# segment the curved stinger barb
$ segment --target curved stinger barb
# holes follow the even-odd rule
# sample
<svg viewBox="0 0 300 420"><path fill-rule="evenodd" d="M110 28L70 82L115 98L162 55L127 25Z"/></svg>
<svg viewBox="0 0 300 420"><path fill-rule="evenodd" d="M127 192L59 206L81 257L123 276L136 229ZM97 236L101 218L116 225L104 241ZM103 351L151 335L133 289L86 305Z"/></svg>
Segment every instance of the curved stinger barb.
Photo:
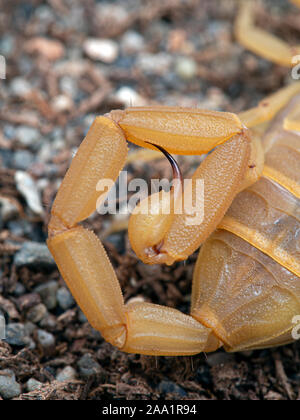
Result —
<svg viewBox="0 0 300 420"><path fill-rule="evenodd" d="M173 178L174 180L178 180L182 183L180 184L183 185L183 176L180 168L177 162L173 156L162 147L158 145L153 144L149 142L147 142L147 143L161 151L166 157L170 163L172 167L173 173Z"/></svg>
<svg viewBox="0 0 300 420"><path fill-rule="evenodd" d="M168 218L170 220L167 222L170 226L171 221L170 217L173 213L172 209L175 205L176 200L182 195L183 191L183 176L180 168L177 162L173 156L161 146L150 143L151 142L145 142L148 144L156 148L163 153L168 160L171 165L173 173L173 184L169 194L170 202L170 214ZM162 249L164 244L164 240L163 239L158 243L149 248L150 255L153 251L158 257L162 253Z"/></svg>

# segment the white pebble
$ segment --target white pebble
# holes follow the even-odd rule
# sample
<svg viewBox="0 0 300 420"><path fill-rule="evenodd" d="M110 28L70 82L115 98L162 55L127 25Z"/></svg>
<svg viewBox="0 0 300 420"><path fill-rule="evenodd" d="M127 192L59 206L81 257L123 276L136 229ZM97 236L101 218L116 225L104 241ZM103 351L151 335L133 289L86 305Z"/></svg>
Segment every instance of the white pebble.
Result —
<svg viewBox="0 0 300 420"><path fill-rule="evenodd" d="M119 51L118 44L110 39L90 38L85 41L83 48L85 52L90 58L94 60L98 60L108 64L113 63L117 59Z"/></svg>
<svg viewBox="0 0 300 420"><path fill-rule="evenodd" d="M124 86L125 87L120 88L116 93L116 99L122 103L123 105L127 107L132 106L142 106L146 105L147 101L140 95L134 90L132 88Z"/></svg>
<svg viewBox="0 0 300 420"><path fill-rule="evenodd" d="M182 57L178 59L176 66L176 72L182 79L189 80L194 78L197 74L197 64L193 59L186 57Z"/></svg>
<svg viewBox="0 0 300 420"><path fill-rule="evenodd" d="M10 84L10 87L13 94L14 95L21 98L25 98L32 90L32 88L29 82L25 79L20 77L15 77Z"/></svg>
<svg viewBox="0 0 300 420"><path fill-rule="evenodd" d="M15 178L16 186L18 190L25 199L29 207L35 214L41 215L45 214L41 203L40 195L38 191L37 187L33 179L30 175L25 172L21 171L17 171L15 174Z"/></svg>
<svg viewBox="0 0 300 420"><path fill-rule="evenodd" d="M130 30L125 33L123 37L122 36L121 45L122 49L125 54L132 54L136 53L140 51L144 48L144 40L142 36L138 33Z"/></svg>
<svg viewBox="0 0 300 420"><path fill-rule="evenodd" d="M73 107L73 102L71 98L65 95L59 95L54 98L53 97L52 105L53 109L57 112L61 112L70 111Z"/></svg>

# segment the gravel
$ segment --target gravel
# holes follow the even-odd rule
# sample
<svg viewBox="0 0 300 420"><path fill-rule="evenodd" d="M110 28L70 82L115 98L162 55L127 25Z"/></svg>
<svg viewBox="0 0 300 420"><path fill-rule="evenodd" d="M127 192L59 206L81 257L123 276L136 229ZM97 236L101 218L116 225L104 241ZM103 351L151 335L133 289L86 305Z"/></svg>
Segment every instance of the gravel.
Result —
<svg viewBox="0 0 300 420"><path fill-rule="evenodd" d="M37 390L41 388L43 384L39 381L33 378L30 378L26 383L26 388L28 392L31 392Z"/></svg>
<svg viewBox="0 0 300 420"><path fill-rule="evenodd" d="M47 316L47 309L45 305L43 304L39 304L31 308L27 313L27 320L28 320L34 323L38 323Z"/></svg>
<svg viewBox="0 0 300 420"><path fill-rule="evenodd" d="M83 356L82 357L78 362L79 371L83 378L88 378L93 375L98 375L102 373L102 369L98 362L96 362L91 354L88 353Z"/></svg>
<svg viewBox="0 0 300 420"><path fill-rule="evenodd" d="M41 198L35 182L33 178L26 172L22 171L16 171L15 176L16 186L18 190L25 199L29 207L32 211L34 213L41 216L45 213L41 202Z"/></svg>
<svg viewBox="0 0 300 420"><path fill-rule="evenodd" d="M72 381L76 379L76 370L71 366L67 366L57 374L56 379L57 381L61 382L65 382Z"/></svg>
<svg viewBox="0 0 300 420"><path fill-rule="evenodd" d="M34 147L39 144L40 140L40 133L38 129L26 126L19 126L16 130L16 139L24 146L30 147Z"/></svg>
<svg viewBox="0 0 300 420"><path fill-rule="evenodd" d="M62 309L66 310L72 307L75 303L75 302L71 294L67 288L63 287L57 290L57 301L59 305Z"/></svg>
<svg viewBox="0 0 300 420"><path fill-rule="evenodd" d="M14 372L11 370L5 370L1 372L0 379L0 395L5 399L11 399L17 397L21 394L21 386L16 380Z"/></svg>
<svg viewBox="0 0 300 420"><path fill-rule="evenodd" d="M25 242L22 246L20 250L15 254L14 263L18 269L25 266L43 270L50 270L54 268L55 264L52 256L46 245L41 243L31 242Z"/></svg>
<svg viewBox="0 0 300 420"><path fill-rule="evenodd" d="M54 350L55 346L55 337L50 333L44 330L40 329L37 332L37 338L38 344L42 347L45 352L49 354L50 353Z"/></svg>
<svg viewBox="0 0 300 420"><path fill-rule="evenodd" d="M10 323L7 325L6 332L6 337L5 341L9 344L15 346L24 346L28 344L28 338L24 325L21 323Z"/></svg>
<svg viewBox="0 0 300 420"><path fill-rule="evenodd" d="M103 63L110 64L114 62L118 58L119 49L118 45L115 41L108 39L97 39L89 38L84 42L83 48L85 52L91 59L96 60L102 61Z"/></svg>
<svg viewBox="0 0 300 420"><path fill-rule="evenodd" d="M34 292L38 293L41 297L43 302L49 311L55 308L57 304L57 294L58 286L57 282L53 281L49 281L36 287Z"/></svg>
<svg viewBox="0 0 300 420"><path fill-rule="evenodd" d="M14 201L8 198L4 197L0 197L0 219L1 219L3 223L5 223L16 218L20 215L20 209Z"/></svg>

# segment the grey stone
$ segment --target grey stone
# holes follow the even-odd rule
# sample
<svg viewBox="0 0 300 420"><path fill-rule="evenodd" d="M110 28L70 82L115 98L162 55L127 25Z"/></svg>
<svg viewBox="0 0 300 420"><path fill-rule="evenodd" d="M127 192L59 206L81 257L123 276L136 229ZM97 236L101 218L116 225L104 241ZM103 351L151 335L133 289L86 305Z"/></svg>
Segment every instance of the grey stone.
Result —
<svg viewBox="0 0 300 420"><path fill-rule="evenodd" d="M26 150L18 150L14 153L13 158L13 160L12 164L15 169L23 170L27 170L35 161L35 157L34 156L30 151Z"/></svg>
<svg viewBox="0 0 300 420"><path fill-rule="evenodd" d="M39 381L35 380L34 378L30 378L27 382L26 384L26 388L28 392L31 392L41 388L43 384Z"/></svg>
<svg viewBox="0 0 300 420"><path fill-rule="evenodd" d="M20 211L16 204L11 200L5 197L0 197L0 217L4 223L5 223L18 217L20 213Z"/></svg>
<svg viewBox="0 0 300 420"><path fill-rule="evenodd" d="M57 293L58 286L57 282L53 281L48 282L40 285L35 288L35 292L39 294L40 295L43 302L49 310L53 309L56 307L57 303L56 293Z"/></svg>
<svg viewBox="0 0 300 420"><path fill-rule="evenodd" d="M140 51L144 48L144 39L139 33L135 31L129 30L123 36L121 42L121 47L125 55L126 54L134 54Z"/></svg>
<svg viewBox="0 0 300 420"><path fill-rule="evenodd" d="M28 342L28 338L25 329L24 325L20 323L10 323L7 325L6 332L6 338L5 340L8 344L16 346L25 346Z"/></svg>
<svg viewBox="0 0 300 420"><path fill-rule="evenodd" d="M76 379L76 370L71 366L66 366L63 370L58 373L56 377L56 380L60 382L71 381L75 379Z"/></svg>
<svg viewBox="0 0 300 420"><path fill-rule="evenodd" d="M138 65L145 73L150 74L162 75L169 71L172 63L172 57L164 53L153 54L147 53L141 53L138 58Z"/></svg>
<svg viewBox="0 0 300 420"><path fill-rule="evenodd" d="M41 328L44 328L48 330L52 330L56 328L57 323L56 321L56 317L53 315L48 313L40 322L39 324Z"/></svg>
<svg viewBox="0 0 300 420"><path fill-rule="evenodd" d="M39 329L37 332L37 338L40 345L46 350L54 347L55 345L55 340L54 335L44 330Z"/></svg>
<svg viewBox="0 0 300 420"><path fill-rule="evenodd" d="M0 44L0 52L3 56L7 58L12 56L14 52L16 43L14 37L10 35L5 35L4 33L1 37Z"/></svg>
<svg viewBox="0 0 300 420"><path fill-rule="evenodd" d="M101 373L102 369L98 362L95 361L91 355L92 354L87 353L86 354L82 356L78 363L79 370L81 374L84 378L87 378L93 375Z"/></svg>
<svg viewBox="0 0 300 420"><path fill-rule="evenodd" d="M19 219L17 220L13 220L8 222L7 225L8 228L11 233L16 236L22 236L29 239L34 242L39 242L44 239L44 236L42 232L37 226L36 224L30 222L30 221L23 219Z"/></svg>
<svg viewBox="0 0 300 420"><path fill-rule="evenodd" d="M34 242L25 242L22 246L20 250L16 253L14 259L14 263L18 268L25 266L40 269L45 269L50 270L56 267L54 260L48 248L45 244Z"/></svg>
<svg viewBox="0 0 300 420"><path fill-rule="evenodd" d="M24 324L26 335L28 336L32 335L36 328L36 325L33 323L29 321L28 321Z"/></svg>
<svg viewBox="0 0 300 420"><path fill-rule="evenodd" d="M38 143L39 143L41 139L40 132L36 128L25 126L19 126L16 131L16 137L19 142L26 146L34 146Z"/></svg>
<svg viewBox="0 0 300 420"><path fill-rule="evenodd" d="M80 310L79 311L78 318L79 322L83 324L87 322L88 322L88 321L84 313Z"/></svg>
<svg viewBox="0 0 300 420"><path fill-rule="evenodd" d="M63 287L61 287L57 292L57 300L59 305L62 309L66 310L73 306L75 302L71 294L67 288Z"/></svg>
<svg viewBox="0 0 300 420"><path fill-rule="evenodd" d="M1 372L0 379L0 395L5 399L11 399L17 397L21 394L21 388L20 384L16 381L13 371L9 370L6 370Z"/></svg>
<svg viewBox="0 0 300 420"><path fill-rule="evenodd" d="M32 322L35 323L37 323L41 321L47 314L47 309L45 305L41 303L31 308L27 313L27 319Z"/></svg>

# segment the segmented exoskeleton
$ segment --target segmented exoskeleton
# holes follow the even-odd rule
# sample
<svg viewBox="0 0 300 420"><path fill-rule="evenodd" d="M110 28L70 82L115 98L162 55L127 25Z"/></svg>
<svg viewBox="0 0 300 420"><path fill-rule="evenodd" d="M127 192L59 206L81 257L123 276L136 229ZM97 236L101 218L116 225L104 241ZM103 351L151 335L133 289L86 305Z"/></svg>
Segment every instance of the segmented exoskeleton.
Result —
<svg viewBox="0 0 300 420"><path fill-rule="evenodd" d="M227 350L234 351L275 346L292 342L293 318L300 313L300 133L284 130L284 123L286 119L300 103L300 98L298 94L291 102L272 122L262 138L265 155L265 164L262 178L256 183L239 194L235 199L218 229L202 247L198 259L194 275L192 309L192 315L203 324L213 329L214 333L224 343Z"/></svg>

